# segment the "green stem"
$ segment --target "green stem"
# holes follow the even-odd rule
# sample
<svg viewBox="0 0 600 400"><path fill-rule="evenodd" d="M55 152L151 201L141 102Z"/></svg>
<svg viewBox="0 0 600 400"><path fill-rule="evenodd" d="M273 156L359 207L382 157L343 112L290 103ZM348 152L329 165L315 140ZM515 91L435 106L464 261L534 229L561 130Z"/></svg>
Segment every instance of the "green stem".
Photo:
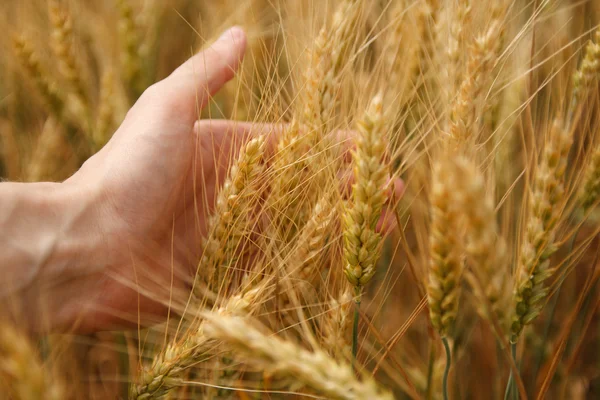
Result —
<svg viewBox="0 0 600 400"><path fill-rule="evenodd" d="M430 342L430 349L428 369L427 375L426 396L426 400L432 400L433 386L432 382L433 380L433 374L435 359L435 342Z"/></svg>
<svg viewBox="0 0 600 400"><path fill-rule="evenodd" d="M514 384L514 380L512 368L511 369L510 374L508 379L504 397L504 400L514 399L519 394L515 395L516 385ZM511 354L514 362L516 363L516 343L511 343Z"/></svg>
<svg viewBox="0 0 600 400"><path fill-rule="evenodd" d="M516 343L512 343L511 346L511 353L512 357L515 362L518 371L519 367L519 364L517 363L516 348ZM513 392L512 396L513 400L519 400L519 394L516 383L513 380L512 388L512 392Z"/></svg>
<svg viewBox="0 0 600 400"><path fill-rule="evenodd" d="M448 379L449 373L451 366L451 354L450 347L448 341L448 340L445 336L442 340L445 349L446 359L446 364L443 377L443 396L444 400L448 400Z"/></svg>

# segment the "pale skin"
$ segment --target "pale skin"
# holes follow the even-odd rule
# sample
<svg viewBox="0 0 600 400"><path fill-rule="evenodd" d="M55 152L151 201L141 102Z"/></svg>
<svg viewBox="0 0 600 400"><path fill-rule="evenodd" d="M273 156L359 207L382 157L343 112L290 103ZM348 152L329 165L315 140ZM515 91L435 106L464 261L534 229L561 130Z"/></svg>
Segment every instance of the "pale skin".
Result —
<svg viewBox="0 0 600 400"><path fill-rule="evenodd" d="M189 291L201 249L201 238L206 233L208 213L214 202L215 193L241 143L249 136L276 130L274 126L219 120L197 120L198 112L221 86L232 78L245 52L246 38L241 28L232 28L224 33L211 47L188 60L168 77L149 88L134 105L107 145L87 161L72 177L61 183L0 183L0 190L3 206L0 210L0 266L3 284L0 290L0 304L4 301L7 309L24 316L31 330L90 332L109 329L119 329L158 321L167 314L170 293ZM401 192L401 182L395 182L396 192Z"/></svg>

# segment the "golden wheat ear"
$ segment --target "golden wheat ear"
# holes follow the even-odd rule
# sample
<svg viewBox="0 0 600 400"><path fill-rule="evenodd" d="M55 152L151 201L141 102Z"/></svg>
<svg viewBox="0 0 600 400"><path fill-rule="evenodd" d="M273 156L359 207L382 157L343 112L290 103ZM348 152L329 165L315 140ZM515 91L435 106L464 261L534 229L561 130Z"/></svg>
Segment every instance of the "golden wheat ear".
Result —
<svg viewBox="0 0 600 400"><path fill-rule="evenodd" d="M209 222L209 234L206 239L196 278L197 281L213 284L219 289L221 281L227 272L226 269L232 266L235 260L235 255L245 234L252 205L257 196L256 180L263 170L262 158L265 146L265 138L261 136L249 141L241 150L238 158L229 171L229 176L223 185L217 197L215 210ZM202 299L202 293L196 290L195 294L198 299ZM203 286L198 283L194 286L199 288Z"/></svg>
<svg viewBox="0 0 600 400"><path fill-rule="evenodd" d="M0 387L5 395L15 399L38 399L59 400L65 398L65 384L49 373L41 361L34 346L23 332L19 332L15 327L3 322L0 326Z"/></svg>
<svg viewBox="0 0 600 400"><path fill-rule="evenodd" d="M386 143L383 130L384 126L383 115L382 95L376 95L372 101L362 120L358 124L358 131L356 149L353 154L354 173L356 182L353 186L352 195L352 200L344 214L344 251L346 264L343 271L351 285L355 287L358 294L374 275L377 261L381 252L382 240L381 235L375 231L376 226L381 216L383 205L386 200L386 193L385 188L388 171L385 161Z"/></svg>
<svg viewBox="0 0 600 400"><path fill-rule="evenodd" d="M516 342L525 326L529 324L540 314L550 291L545 282L557 271L550 267L549 257L557 250L555 243L556 227L561 218L565 200L565 185L564 180L569 154L573 140L570 132L565 131L563 120L556 119L550 129L550 134L540 161L533 175L528 207L529 213L527 219L524 241L521 245L513 299L514 304L511 328L511 341Z"/></svg>
<svg viewBox="0 0 600 400"><path fill-rule="evenodd" d="M350 366L337 363L321 350L308 351L289 341L285 341L273 335L264 334L242 317L224 317L217 314L206 314L207 325L205 329L207 336L221 341L234 351L234 356L243 360L249 364L275 374L292 378L311 389L318 394L326 396L331 399L362 399L393 400L392 394L378 387L374 381L365 377L362 382L356 378Z"/></svg>
<svg viewBox="0 0 600 400"><path fill-rule="evenodd" d="M430 318L433 326L443 339L453 333L458 310L462 274L463 268L460 225L459 217L452 203L452 193L454 189L455 177L452 165L448 158L444 157L435 161L432 167L432 184L430 198L431 221L430 225L429 244L430 259L428 273L427 290Z"/></svg>

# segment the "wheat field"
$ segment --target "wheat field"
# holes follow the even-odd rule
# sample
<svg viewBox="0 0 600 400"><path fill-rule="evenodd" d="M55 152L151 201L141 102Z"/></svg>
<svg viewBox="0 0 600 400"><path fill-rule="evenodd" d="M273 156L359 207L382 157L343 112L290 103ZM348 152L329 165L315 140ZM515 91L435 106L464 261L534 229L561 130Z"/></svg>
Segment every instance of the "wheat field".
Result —
<svg viewBox="0 0 600 400"><path fill-rule="evenodd" d="M215 155L226 167L211 199L194 199L197 209L211 218L183 267L192 271L180 288L139 263L135 272L164 290L144 291L133 281L125 282L164 308L160 315L119 315L132 329L81 333L76 326L39 334L24 329L26 316L17 312L0 322L0 399L555 399L600 399L600 274L598 267L600 180L600 1L594 0L325 0L103 0L3 0L0 7L0 177L12 182L62 182L111 141L111 136L143 93L200 50L207 48L228 27L239 26L247 33L247 54L235 75L196 116L210 124L227 118L255 133ZM149 259L154 255L152 238L138 238ZM1 306L10 309L11 297L0 300ZM179 268L161 259L166 270ZM172 239L173 253L183 245Z"/></svg>

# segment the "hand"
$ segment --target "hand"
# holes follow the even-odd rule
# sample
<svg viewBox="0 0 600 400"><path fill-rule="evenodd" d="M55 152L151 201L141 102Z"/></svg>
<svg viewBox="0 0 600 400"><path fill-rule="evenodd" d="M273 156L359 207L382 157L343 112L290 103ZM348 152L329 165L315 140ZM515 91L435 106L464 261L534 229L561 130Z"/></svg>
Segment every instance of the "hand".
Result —
<svg viewBox="0 0 600 400"><path fill-rule="evenodd" d="M54 325L69 329L74 323L76 330L82 332L109 328L112 324L137 323L138 309L144 319L160 314L168 303L171 290L184 289L195 271L190 270L198 259L202 234L206 231L207 209L211 208L217 181L222 181L229 163L243 136L249 133L250 125L228 121L196 121L199 109L205 106L210 96L232 77L243 56L246 44L245 33L239 28L232 28L224 33L210 48L194 56L165 79L146 90L129 112L124 121L107 145L83 165L81 169L63 184L77 189L81 194L75 195L86 205L83 219L89 230L82 235L96 234L94 250L62 274L48 308Z"/></svg>

